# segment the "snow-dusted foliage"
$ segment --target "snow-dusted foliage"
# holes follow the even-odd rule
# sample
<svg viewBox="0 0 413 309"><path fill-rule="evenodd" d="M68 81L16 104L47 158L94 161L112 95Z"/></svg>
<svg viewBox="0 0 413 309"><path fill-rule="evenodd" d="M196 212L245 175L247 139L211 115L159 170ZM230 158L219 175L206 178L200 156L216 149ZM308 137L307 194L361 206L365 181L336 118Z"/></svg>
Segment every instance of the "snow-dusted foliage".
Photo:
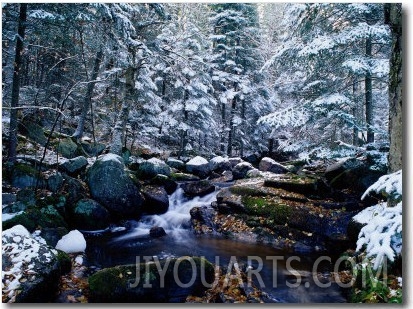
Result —
<svg viewBox="0 0 413 309"><path fill-rule="evenodd" d="M366 225L361 229L357 243L356 252L365 249L368 257L374 257L374 269L378 268L386 258L393 262L396 255L401 254L402 250L402 204L401 200L402 196L402 170L380 177L378 181L368 188L362 197L363 198L372 192L380 193L386 196L391 196L400 202L394 207L388 207L385 202L365 209L357 215L353 217L355 221Z"/></svg>
<svg viewBox="0 0 413 309"><path fill-rule="evenodd" d="M402 196L402 170L397 171L397 172L380 177L377 181L366 190L361 199L363 199L372 192L375 192L381 194L386 197L389 196L396 200L401 200Z"/></svg>
<svg viewBox="0 0 413 309"><path fill-rule="evenodd" d="M377 269L384 261L387 257L390 261L394 261L395 255L400 254L402 250L402 204L401 202L394 207L387 207L387 203L383 203L378 205L372 206L364 210L353 218L358 222L367 224L360 230L359 239L358 238L356 251L359 251L365 248L368 257L375 257L373 268Z"/></svg>
<svg viewBox="0 0 413 309"><path fill-rule="evenodd" d="M387 87L382 87L386 82L389 69L389 50L390 32L388 27L383 24L383 9L381 4L320 4L290 4L285 7L284 17L278 25L284 29L284 38L274 46L273 53L261 68L262 72L270 71L277 77L273 83L275 88L283 98L277 107L279 111L260 118L258 123L269 125L279 131L288 131L299 139L305 140L312 147L324 146L329 148L333 140L342 140L350 144L359 144L365 137L367 128L366 123L367 116L363 112L365 93L364 77L368 74L373 78L373 103L375 107L372 127L379 141L387 138L382 131L386 131L388 102ZM372 56L366 56L366 46L368 40L373 44Z"/></svg>

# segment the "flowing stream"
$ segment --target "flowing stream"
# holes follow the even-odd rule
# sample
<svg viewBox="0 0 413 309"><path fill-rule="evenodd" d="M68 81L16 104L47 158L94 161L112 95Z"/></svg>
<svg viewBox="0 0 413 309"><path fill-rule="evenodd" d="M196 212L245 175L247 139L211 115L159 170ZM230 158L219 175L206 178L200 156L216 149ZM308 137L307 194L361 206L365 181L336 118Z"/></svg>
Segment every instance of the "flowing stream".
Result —
<svg viewBox="0 0 413 309"><path fill-rule="evenodd" d="M313 275L314 262L320 257L308 254L300 255L259 244L252 244L239 242L221 237L207 236L197 236L189 229L190 209L196 206L210 205L216 198L217 191L203 197L186 198L182 189L178 188L169 198L170 204L168 212L161 215L144 216L139 222L133 221L128 222L130 226L127 232L120 236L98 237L88 240L87 254L90 264L100 268L124 264L132 264L147 257L157 256L159 258L187 256L203 256L213 263L224 267L229 267L231 261L235 261L245 270L247 266L259 270L252 278L255 284L268 294L274 301L290 303L341 303L346 301L343 291L337 284L329 282L326 278L333 266L325 260L318 264L317 270L318 276ZM160 238L149 238L149 229L154 226L164 227L167 235ZM324 287L319 285L324 283Z"/></svg>

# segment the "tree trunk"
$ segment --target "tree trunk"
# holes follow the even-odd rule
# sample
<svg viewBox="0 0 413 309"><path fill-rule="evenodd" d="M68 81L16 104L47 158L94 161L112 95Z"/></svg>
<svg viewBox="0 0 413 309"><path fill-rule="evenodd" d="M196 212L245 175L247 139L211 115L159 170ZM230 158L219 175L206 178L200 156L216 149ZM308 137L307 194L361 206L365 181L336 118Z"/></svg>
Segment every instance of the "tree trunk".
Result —
<svg viewBox="0 0 413 309"><path fill-rule="evenodd" d="M227 154L230 158L232 155L232 149L234 137L234 121L235 111L236 107L237 99L235 96L232 100L230 118L229 128L228 135L228 139Z"/></svg>
<svg viewBox="0 0 413 309"><path fill-rule="evenodd" d="M84 132L84 128L87 112L88 111L91 104L91 100L95 84L95 82L90 82L88 85L86 95L83 104L81 114L79 120L78 125L75 132L72 136L78 139L82 138ZM97 78L99 70L103 55L103 51L99 50L97 54L95 59L94 66L91 78L91 81L93 81Z"/></svg>
<svg viewBox="0 0 413 309"><path fill-rule="evenodd" d="M134 88L134 76L136 69L129 67L125 74L126 83L124 100L123 100L120 114L118 118L113 131L111 147L111 152L118 155L122 155L122 150L126 136L125 135L126 128L131 102L133 100Z"/></svg>
<svg viewBox="0 0 413 309"><path fill-rule="evenodd" d="M372 90L372 82L371 73L367 71L365 78L365 105L366 113L367 135L367 143L370 143L374 142L373 119L373 113ZM372 54L372 41L370 36L366 40L366 58L371 58Z"/></svg>
<svg viewBox="0 0 413 309"><path fill-rule="evenodd" d="M402 3L392 3L388 5L388 22L392 31L392 49L390 63L389 96L389 126L390 146L388 162L389 160L389 172L391 173L402 169L403 138L402 115Z"/></svg>
<svg viewBox="0 0 413 309"><path fill-rule="evenodd" d="M21 3L20 6L19 18L18 27L18 36L16 40L16 45L14 66L12 87L11 102L10 120L9 137L9 154L8 161L12 163L16 162L17 150L17 139L18 117L18 112L17 108L19 104L20 81L21 77L20 71L22 64L22 56L24 47L23 42L25 34L25 26L27 14L27 3Z"/></svg>
<svg viewBox="0 0 413 309"><path fill-rule="evenodd" d="M225 126L226 120L226 107L225 103L221 103L221 114L222 128L220 144L220 150L223 154L225 151L225 132L226 124Z"/></svg>
<svg viewBox="0 0 413 309"><path fill-rule="evenodd" d="M358 114L357 109L358 111L357 92L357 78L354 78L353 85L353 95L354 105L353 110L354 122L355 122L353 126L353 145L355 146L359 146L358 137L358 130L357 126Z"/></svg>

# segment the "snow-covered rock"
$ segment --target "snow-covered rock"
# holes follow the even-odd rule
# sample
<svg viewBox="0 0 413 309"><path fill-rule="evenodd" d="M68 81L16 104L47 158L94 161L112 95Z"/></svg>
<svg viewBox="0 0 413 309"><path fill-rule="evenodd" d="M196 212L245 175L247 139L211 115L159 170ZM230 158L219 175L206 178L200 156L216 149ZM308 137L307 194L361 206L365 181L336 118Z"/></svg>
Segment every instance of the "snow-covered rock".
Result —
<svg viewBox="0 0 413 309"><path fill-rule="evenodd" d="M254 169L253 165L247 162L241 162L234 167L232 172L233 174L233 178L234 180L246 178L247 174L249 171Z"/></svg>
<svg viewBox="0 0 413 309"><path fill-rule="evenodd" d="M82 233L77 230L72 230L67 234L62 237L58 242L55 248L63 251L67 253L73 253L84 252L86 248L86 241Z"/></svg>
<svg viewBox="0 0 413 309"><path fill-rule="evenodd" d="M70 175L74 176L78 174L83 170L86 169L87 164L88 166L88 161L86 157L82 156L79 156L72 159L67 159L62 161L59 165L59 167Z"/></svg>
<svg viewBox="0 0 413 309"><path fill-rule="evenodd" d="M171 173L171 168L163 161L159 159L155 158L152 158L144 162L139 165L139 173L140 177L147 178L152 178L159 174L164 175L169 177Z"/></svg>
<svg viewBox="0 0 413 309"><path fill-rule="evenodd" d="M209 163L209 167L211 171L215 171L216 172L221 173L227 170L232 170L232 166L228 158L225 158L221 156L217 156L217 157L212 158Z"/></svg>
<svg viewBox="0 0 413 309"><path fill-rule="evenodd" d="M269 171L270 172L277 174L284 174L288 172L288 170L286 167L272 159L268 157L264 157L259 164L259 170L265 172Z"/></svg>
<svg viewBox="0 0 413 309"><path fill-rule="evenodd" d="M38 236L35 237L30 234L26 228L21 225L17 225L2 232L2 292L3 302L13 303L14 302L49 302L55 290L57 290L60 274L59 266L58 251L47 246L45 240Z"/></svg>
<svg viewBox="0 0 413 309"><path fill-rule="evenodd" d="M209 166L209 162L204 158L200 156L196 156L186 163L186 168L187 172L192 173L202 178L204 178L208 175L210 171Z"/></svg>

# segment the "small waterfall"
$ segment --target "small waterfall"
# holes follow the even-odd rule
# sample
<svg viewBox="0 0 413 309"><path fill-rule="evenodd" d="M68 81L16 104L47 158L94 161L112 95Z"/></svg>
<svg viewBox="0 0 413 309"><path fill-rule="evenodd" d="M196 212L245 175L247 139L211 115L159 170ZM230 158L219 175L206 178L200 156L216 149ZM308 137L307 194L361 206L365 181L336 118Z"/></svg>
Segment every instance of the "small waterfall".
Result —
<svg viewBox="0 0 413 309"><path fill-rule="evenodd" d="M216 196L218 191L213 192L205 196L201 197L190 198L186 197L182 188L178 188L173 194L169 196L169 208L166 213L159 215L153 215L143 216L134 229L125 235L118 237L115 241L128 239L129 238L149 235L149 229L155 226L163 227L167 234L172 236L178 240L187 233L187 229L189 228L190 216L190 211L193 207L210 205L214 201L216 201Z"/></svg>

